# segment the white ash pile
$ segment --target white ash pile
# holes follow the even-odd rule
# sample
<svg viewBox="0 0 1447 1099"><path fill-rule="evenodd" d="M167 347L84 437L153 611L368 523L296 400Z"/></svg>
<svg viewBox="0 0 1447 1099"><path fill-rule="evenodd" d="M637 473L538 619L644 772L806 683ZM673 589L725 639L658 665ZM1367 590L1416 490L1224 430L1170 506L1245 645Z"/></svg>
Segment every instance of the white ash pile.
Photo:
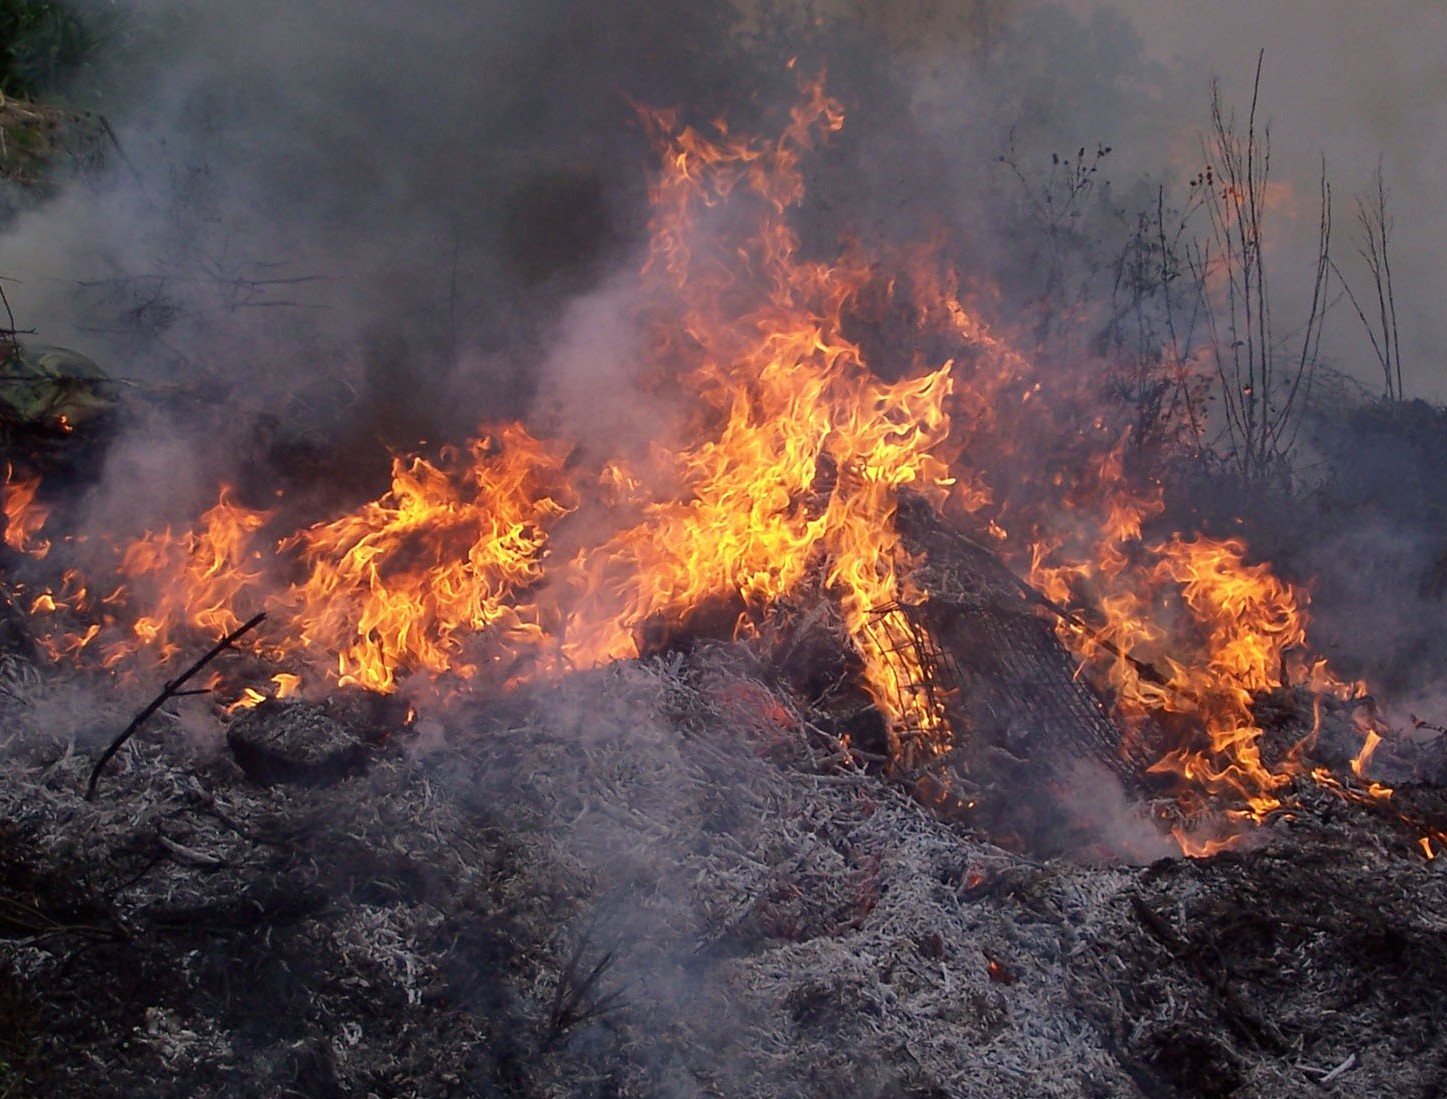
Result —
<svg viewBox="0 0 1447 1099"><path fill-rule="evenodd" d="M1140 867L1029 860L941 820L881 776L867 773L738 647L699 644L692 651L614 667L385 735L352 710L323 722L302 703L274 705L271 718L372 742L369 764L318 782L249 780L217 733L203 746L178 720L146 731L123 750L93 803L82 800L90 759L111 730L70 733L41 696L9 700L0 846L0 1052L17 1095L508 1095L1207 1096L1426 1093L1447 1062L1438 1028L1447 971L1445 879L1368 809L1330 797L1247 852Z"/></svg>

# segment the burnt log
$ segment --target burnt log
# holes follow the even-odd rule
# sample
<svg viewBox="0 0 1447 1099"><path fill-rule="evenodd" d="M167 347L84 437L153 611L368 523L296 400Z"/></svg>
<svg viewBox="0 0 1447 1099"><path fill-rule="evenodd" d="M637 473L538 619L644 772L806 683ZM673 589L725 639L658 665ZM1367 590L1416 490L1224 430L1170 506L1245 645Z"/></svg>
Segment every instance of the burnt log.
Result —
<svg viewBox="0 0 1447 1099"><path fill-rule="evenodd" d="M1066 804L1077 802L1082 788L1098 782L1117 785L1127 796L1147 793L1146 772L1152 760L1144 752L1142 738L1125 736L1055 633L1055 613L985 545L949 527L924 504L911 501L901 505L899 523L906 545L924 559L918 581L930 594L929 600L904 608L913 623L931 638L940 655L939 676L954 737L949 766L983 795L975 799L975 819L996 833L1017 833L1031 849L1055 848L1078 814Z"/></svg>

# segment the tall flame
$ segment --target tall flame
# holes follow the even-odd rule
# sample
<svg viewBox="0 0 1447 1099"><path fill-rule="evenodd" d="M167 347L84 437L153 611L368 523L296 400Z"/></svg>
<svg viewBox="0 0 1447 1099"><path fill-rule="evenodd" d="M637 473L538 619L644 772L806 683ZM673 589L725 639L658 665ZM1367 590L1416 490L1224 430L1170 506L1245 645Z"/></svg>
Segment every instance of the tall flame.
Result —
<svg viewBox="0 0 1447 1099"><path fill-rule="evenodd" d="M1251 561L1241 541L1143 533L1165 510L1160 491L1134 488L1099 416L1078 428L1073 395L979 319L929 247L890 250L896 273L854 241L831 262L806 257L789 217L804 197L804 157L844 125L844 112L819 81L809 82L776 139L739 138L718 122L706 133L667 111L644 112L662 163L651 189L650 245L636 291L648 352L636 371L639 390L664 390L687 407L677 446L656 448L645 471L618 457L593 466L515 423L485 430L466 447L393 458L390 489L371 502L286 535L275 530L279 512L243 507L226 488L190 533L149 533L118 553L125 588L97 601L78 576L34 599L35 614L97 612L100 622L47 639L55 655L100 650L111 664L143 644L165 657L182 629L225 634L259 605L269 612L266 654L322 668L334 682L393 692L406 676L475 678L488 667L505 679L635 656L641 628L722 600L757 614L813 583L830 592L861 662L863 682L888 720L893 761L906 770L949 747L950 728L915 647L897 642L919 628L900 606L924 600L896 522L902 492L938 509L992 510L992 532L1060 609L1059 635L1111 699L1128 738L1150 737L1162 722L1183 733L1158 750L1155 771L1254 820L1280 806L1292 769L1263 759L1252 700L1290 681L1346 696L1352 689L1304 658L1306 594ZM6 545L42 554L35 481L5 479ZM1039 455L1012 439L1057 399L1072 427ZM869 362L850 324L881 331L895 313L909 314L891 363ZM1030 480L993 505L991 468ZM295 693L297 681L277 676L277 693ZM266 697L253 687L238 706Z"/></svg>
<svg viewBox="0 0 1447 1099"><path fill-rule="evenodd" d="M701 421L718 426L673 456L675 486L668 497L647 503L640 523L576 554L570 565L578 600L568 620L565 652L574 662L589 663L633 655L631 627L654 616L677 614L721 594L735 594L747 605L764 607L797 588L811 569L822 567L865 662L865 680L880 702L908 695L899 689L921 675L869 641L865 626L872 611L904 596L902 575L910 563L893 525L898 491L905 486L940 504L954 481L940 452L949 432L948 401L953 391L952 363L944 362L920 376L888 384L875 377L843 330L845 312L874 274L858 259L831 265L799 259L799 242L784 215L804 194L798 159L819 133L842 126L842 109L814 83L777 143L712 140L661 112L651 122L665 144L664 171L654 187L655 229L645 277L668 292L667 332L687 334L687 364L679 380L703 402ZM725 201L746 205L755 217L700 227ZM895 714L904 723L943 733L938 714Z"/></svg>

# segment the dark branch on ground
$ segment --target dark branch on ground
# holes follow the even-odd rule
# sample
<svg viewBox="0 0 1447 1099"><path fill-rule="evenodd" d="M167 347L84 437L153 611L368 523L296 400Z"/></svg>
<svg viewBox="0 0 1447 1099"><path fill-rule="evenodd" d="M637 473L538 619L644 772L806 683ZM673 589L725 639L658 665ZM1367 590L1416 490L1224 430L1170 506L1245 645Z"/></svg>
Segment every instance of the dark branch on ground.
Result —
<svg viewBox="0 0 1447 1099"><path fill-rule="evenodd" d="M179 676L167 683L162 691L127 727L109 746L94 766L87 786L86 801L93 800L101 773L106 765L152 715L156 713L168 700L182 694L181 688L216 657L257 626L266 618L266 612L259 612L241 626L224 637Z"/></svg>

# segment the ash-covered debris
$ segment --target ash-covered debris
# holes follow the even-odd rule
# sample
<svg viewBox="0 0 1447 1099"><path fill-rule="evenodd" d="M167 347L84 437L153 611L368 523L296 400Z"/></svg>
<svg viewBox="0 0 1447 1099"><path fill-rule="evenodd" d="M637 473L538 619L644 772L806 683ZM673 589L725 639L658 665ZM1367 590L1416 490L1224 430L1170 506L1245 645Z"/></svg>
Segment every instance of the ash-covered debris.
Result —
<svg viewBox="0 0 1447 1099"><path fill-rule="evenodd" d="M1312 759L1337 771L1345 772L1361 752L1362 734L1357 721L1362 720L1381 726L1373 699L1343 699L1302 686L1282 686L1271 691L1259 693L1253 701L1252 713L1263 732L1263 752L1274 763L1309 750Z"/></svg>
<svg viewBox="0 0 1447 1099"><path fill-rule="evenodd" d="M1329 795L1268 832L1259 848L1206 861L1168 860L1144 867L1024 859L937 817L883 776L868 773L738 646L707 644L426 718L358 769L325 786L251 782L217 738L201 750L177 725L160 725L128 746L98 800L82 800L89 759L60 728L26 729L28 708L17 706L0 793L0 1085L16 1095L167 1096L562 1096L566 1095L1117 1096L1428 1094L1447 1069L1447 1042L1430 1023L1447 1005L1447 880L1376 813ZM232 724L317 723L321 713L308 703L273 703Z"/></svg>
<svg viewBox="0 0 1447 1099"><path fill-rule="evenodd" d="M1447 785L1447 736L1439 726L1415 718L1410 727L1398 728L1388 725L1371 696L1344 699L1296 685L1260 693L1253 702L1252 713L1262 728L1262 754L1273 762L1301 756L1342 776L1356 771L1364 781L1388 784L1393 787L1422 785L1435 788ZM1363 749L1363 727L1375 732L1369 747Z"/></svg>
<svg viewBox="0 0 1447 1099"><path fill-rule="evenodd" d="M364 773L389 739L406 725L406 706L388 698L357 691L340 693L323 703L266 701L241 713L227 728L226 741L236 763L251 780L263 785L286 783L305 786L327 785Z"/></svg>
<svg viewBox="0 0 1447 1099"><path fill-rule="evenodd" d="M1447 1051L1434 1020L1443 1006L1439 979L1447 959L1441 873L1426 862L1405 863L1350 812L1335 820L1298 822L1292 833L1247 854L1228 853L1208 861L1180 860L1158 864L1142 874L1128 898L1141 934L1096 942L1105 963L1122 969L1121 1004L1133 1027L1122 1035L1126 1053L1150 1062L1152 1077L1192 1095L1313 1095L1333 1068L1351 1062L1334 1085L1340 1094L1436 1095L1447 1070ZM1304 1085L1286 1066L1293 1066L1315 1082Z"/></svg>

